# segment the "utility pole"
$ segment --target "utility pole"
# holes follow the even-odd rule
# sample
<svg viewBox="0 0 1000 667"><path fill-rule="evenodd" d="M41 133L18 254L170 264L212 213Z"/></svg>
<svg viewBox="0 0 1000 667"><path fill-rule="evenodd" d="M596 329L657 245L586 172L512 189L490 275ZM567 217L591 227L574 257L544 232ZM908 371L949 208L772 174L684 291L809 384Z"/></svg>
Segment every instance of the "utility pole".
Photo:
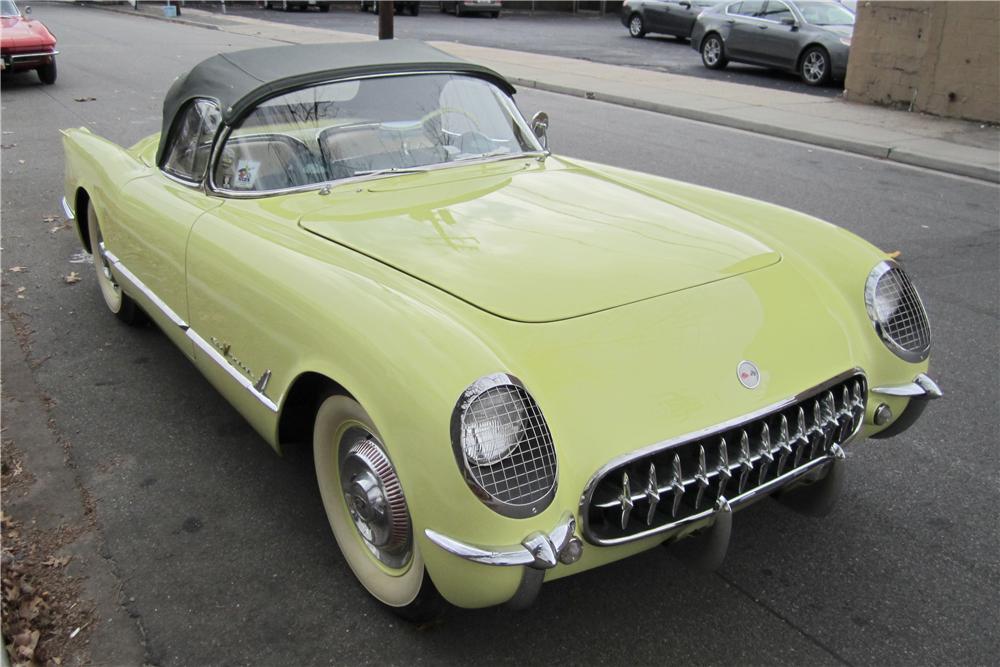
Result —
<svg viewBox="0 0 1000 667"><path fill-rule="evenodd" d="M391 40L394 38L393 27L394 2L390 0L381 0L378 4L379 15L378 28L378 38L381 40Z"/></svg>

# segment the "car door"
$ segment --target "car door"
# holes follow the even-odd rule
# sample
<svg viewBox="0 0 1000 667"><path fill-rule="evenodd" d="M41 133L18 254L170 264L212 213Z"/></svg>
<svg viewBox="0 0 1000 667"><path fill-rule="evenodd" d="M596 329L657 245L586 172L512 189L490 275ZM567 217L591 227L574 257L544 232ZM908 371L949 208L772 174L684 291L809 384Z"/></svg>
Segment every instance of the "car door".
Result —
<svg viewBox="0 0 1000 667"><path fill-rule="evenodd" d="M179 115L168 140L172 143L165 152L162 168L152 165L147 176L130 181L121 188L115 210L121 221L112 251L123 267L137 278L160 310L149 313L186 352L190 350L182 328L177 326L178 319L186 321L188 310L186 279L186 245L191 228L204 213L219 205L221 200L207 197L201 183L203 179L212 137L218 125L219 114L215 104L206 100L194 100Z"/></svg>
<svg viewBox="0 0 1000 667"><path fill-rule="evenodd" d="M654 32L661 33L669 31L669 3L664 0L646 0L640 4L640 9L648 32Z"/></svg>
<svg viewBox="0 0 1000 667"><path fill-rule="evenodd" d="M768 0L760 18L757 38L753 50L754 56L767 64L784 69L795 70L798 51L798 27L794 22L797 18L790 7L781 0Z"/></svg>
<svg viewBox="0 0 1000 667"><path fill-rule="evenodd" d="M671 34L681 37L689 37L693 27L695 19L702 9L692 0L673 0L667 3L667 31Z"/></svg>
<svg viewBox="0 0 1000 667"><path fill-rule="evenodd" d="M738 60L756 61L756 42L760 29L761 21L757 16L763 12L767 0L743 0L743 2L728 6L726 13L726 22L730 25L729 36L725 44L727 54L730 58Z"/></svg>

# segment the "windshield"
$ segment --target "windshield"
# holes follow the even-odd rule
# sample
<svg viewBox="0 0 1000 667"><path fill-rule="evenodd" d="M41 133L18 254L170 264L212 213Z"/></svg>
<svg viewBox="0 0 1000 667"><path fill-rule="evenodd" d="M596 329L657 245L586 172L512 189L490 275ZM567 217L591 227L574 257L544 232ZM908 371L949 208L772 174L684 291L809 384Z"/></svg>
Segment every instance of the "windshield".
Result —
<svg viewBox="0 0 1000 667"><path fill-rule="evenodd" d="M844 25L851 26L855 25L855 14L841 4L833 2L797 2L796 5L806 22L819 26Z"/></svg>
<svg viewBox="0 0 1000 667"><path fill-rule="evenodd" d="M0 0L0 16L6 17L19 16L20 14L15 4L12 0Z"/></svg>
<svg viewBox="0 0 1000 667"><path fill-rule="evenodd" d="M499 159L543 150L509 97L488 81L470 76L447 74L425 74L358 79L321 85L285 94L263 102L232 131L223 146L214 175L215 186L228 191L260 192L298 188L347 178L399 171L412 171L434 166L486 158Z"/></svg>

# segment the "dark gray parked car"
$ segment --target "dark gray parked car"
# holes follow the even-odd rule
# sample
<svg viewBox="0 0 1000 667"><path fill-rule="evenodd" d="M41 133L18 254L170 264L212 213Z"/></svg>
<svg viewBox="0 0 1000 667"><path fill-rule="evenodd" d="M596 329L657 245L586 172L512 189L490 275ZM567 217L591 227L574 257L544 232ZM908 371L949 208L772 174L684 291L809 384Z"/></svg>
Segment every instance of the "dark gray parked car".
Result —
<svg viewBox="0 0 1000 667"><path fill-rule="evenodd" d="M621 22L628 30L631 37L640 38L649 33L662 33L681 38L689 38L697 16L704 9L717 4L718 0L624 0L621 15Z"/></svg>
<svg viewBox="0 0 1000 667"><path fill-rule="evenodd" d="M798 73L806 84L817 86L845 78L855 15L841 4L831 0L745 0L715 6L701 13L697 19L691 37L691 46L700 52L705 66L711 69L721 69L730 61L765 66Z"/></svg>

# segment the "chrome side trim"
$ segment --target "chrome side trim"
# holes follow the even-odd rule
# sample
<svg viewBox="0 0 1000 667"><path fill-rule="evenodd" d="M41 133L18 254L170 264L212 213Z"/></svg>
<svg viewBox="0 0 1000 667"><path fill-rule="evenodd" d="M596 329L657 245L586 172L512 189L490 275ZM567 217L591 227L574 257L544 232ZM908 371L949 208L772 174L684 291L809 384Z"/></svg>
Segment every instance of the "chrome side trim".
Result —
<svg viewBox="0 0 1000 667"><path fill-rule="evenodd" d="M908 384L873 388L872 393L890 396L905 397L920 400L931 400L943 397L943 393L939 386L928 375L921 373L915 377L914 381Z"/></svg>
<svg viewBox="0 0 1000 667"><path fill-rule="evenodd" d="M183 331L189 330L189 324L174 311L121 262L119 258L110 251L101 243L99 249L101 254L117 271L123 277L149 300L175 325Z"/></svg>
<svg viewBox="0 0 1000 667"><path fill-rule="evenodd" d="M207 341L190 328L186 328L186 334L189 339L212 360L226 371L228 375L244 388L256 399L271 411L276 413L279 407L266 396L255 389L253 382L238 371Z"/></svg>
<svg viewBox="0 0 1000 667"><path fill-rule="evenodd" d="M270 399L255 387L253 382L242 374L208 342L189 326L187 322L171 308L121 262L119 258L101 244L99 251L102 255L114 268L117 273L129 283L135 290L140 292L192 341L196 346L225 371L228 375L245 389L256 399L271 411L276 413L279 407Z"/></svg>
<svg viewBox="0 0 1000 667"><path fill-rule="evenodd" d="M494 566L525 566L540 570L549 569L555 567L562 553L574 537L576 526L575 518L568 512L564 512L555 528L547 534L538 531L529 535L518 545L495 547L481 547L467 544L444 535L429 528L423 531L429 540L447 552L469 561Z"/></svg>
<svg viewBox="0 0 1000 667"><path fill-rule="evenodd" d="M75 216L74 212L70 207L66 197L62 197L61 204L64 212L64 216L70 221L75 220Z"/></svg>

